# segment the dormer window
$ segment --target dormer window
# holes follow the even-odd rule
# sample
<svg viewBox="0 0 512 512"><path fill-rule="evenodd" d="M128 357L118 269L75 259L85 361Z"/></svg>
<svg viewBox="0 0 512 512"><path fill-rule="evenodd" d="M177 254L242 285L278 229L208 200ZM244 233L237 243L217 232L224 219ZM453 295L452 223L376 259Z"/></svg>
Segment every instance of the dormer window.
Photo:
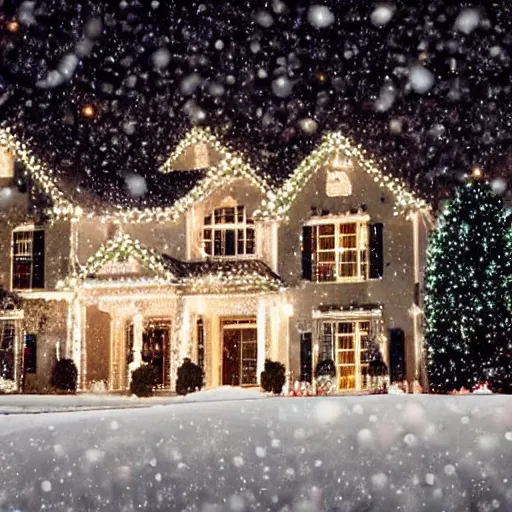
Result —
<svg viewBox="0 0 512 512"><path fill-rule="evenodd" d="M203 245L203 249L206 256L215 257L231 257L255 255L255 234L254 223L252 219L247 218L245 206L239 205L237 206L222 207L214 210L204 218Z"/></svg>

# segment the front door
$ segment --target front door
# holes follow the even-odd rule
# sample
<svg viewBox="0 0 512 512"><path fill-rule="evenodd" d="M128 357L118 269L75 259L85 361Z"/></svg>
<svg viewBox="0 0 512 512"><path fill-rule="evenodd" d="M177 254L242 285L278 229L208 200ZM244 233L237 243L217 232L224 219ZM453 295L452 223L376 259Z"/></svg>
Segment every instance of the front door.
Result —
<svg viewBox="0 0 512 512"><path fill-rule="evenodd" d="M222 370L222 384L234 386L243 385L257 385L257 332L255 319L243 319L241 320L224 320L222 323L222 337L223 347Z"/></svg>
<svg viewBox="0 0 512 512"><path fill-rule="evenodd" d="M151 364L157 369L156 378L156 386L165 388L170 386L170 328L168 324L161 322L149 322L145 327L143 334L142 353L142 362Z"/></svg>

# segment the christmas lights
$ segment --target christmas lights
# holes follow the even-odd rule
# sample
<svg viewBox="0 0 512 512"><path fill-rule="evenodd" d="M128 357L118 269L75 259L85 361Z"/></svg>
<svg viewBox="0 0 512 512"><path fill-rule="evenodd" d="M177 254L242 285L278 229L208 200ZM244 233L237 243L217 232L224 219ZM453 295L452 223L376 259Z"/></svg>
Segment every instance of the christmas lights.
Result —
<svg viewBox="0 0 512 512"><path fill-rule="evenodd" d="M116 277L112 279L100 279L87 283L86 287L105 288L114 286L118 287L166 285L177 285L177 293L202 293L206 291L214 293L229 290L238 292L259 291L279 291L283 286L278 276L271 272L265 264L255 260L229 260L184 262L159 254L126 234L120 232L116 237L106 243L73 275L58 284L58 288L76 290L106 265L112 261L125 260L129 256L138 260L144 268L156 274L155 278L148 278L144 276Z"/></svg>
<svg viewBox="0 0 512 512"><path fill-rule="evenodd" d="M512 323L511 292L512 266L510 261L511 235L503 210L503 199L492 192L488 184L478 178L459 189L454 198L442 212L437 229L433 233L428 247L425 277L425 338L430 389L436 392L448 392L462 388L471 389L480 383L490 381L498 389L510 388L512 377L511 345Z"/></svg>
<svg viewBox="0 0 512 512"><path fill-rule="evenodd" d="M82 209L78 206L73 205L65 196L56 183L55 177L51 170L35 158L32 152L25 143L19 141L11 132L9 128L2 128L0 131L0 146L6 149L23 164L38 188L51 200L53 205L52 212L55 217L79 217L82 213Z"/></svg>
<svg viewBox="0 0 512 512"><path fill-rule="evenodd" d="M261 218L275 218L280 219L285 218L294 200L313 174L341 150L346 158L357 164L373 178L375 182L391 191L396 197L395 214L411 209L430 209L428 203L407 189L404 183L400 180L383 173L374 160L366 156L366 152L359 146L354 145L350 140L339 132L330 132L325 135L319 146L306 157L277 193L275 200L264 200L262 209L254 215Z"/></svg>

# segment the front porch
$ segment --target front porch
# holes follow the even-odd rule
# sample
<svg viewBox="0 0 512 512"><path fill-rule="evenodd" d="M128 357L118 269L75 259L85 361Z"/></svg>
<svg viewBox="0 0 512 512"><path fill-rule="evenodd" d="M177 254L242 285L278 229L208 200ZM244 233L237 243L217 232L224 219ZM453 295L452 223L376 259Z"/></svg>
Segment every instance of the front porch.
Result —
<svg viewBox="0 0 512 512"><path fill-rule="evenodd" d="M187 356L204 369L206 388L225 385L258 386L266 358L279 360L288 366L288 308L282 294L260 292L232 294L184 295L177 293L176 288L163 286L150 289L102 290L81 290L74 305L76 327L70 357L74 359L79 371L79 391L86 392L103 388L112 393L122 393L129 389L131 372L142 364L151 363L158 369L157 390L161 393L174 392L178 368Z"/></svg>

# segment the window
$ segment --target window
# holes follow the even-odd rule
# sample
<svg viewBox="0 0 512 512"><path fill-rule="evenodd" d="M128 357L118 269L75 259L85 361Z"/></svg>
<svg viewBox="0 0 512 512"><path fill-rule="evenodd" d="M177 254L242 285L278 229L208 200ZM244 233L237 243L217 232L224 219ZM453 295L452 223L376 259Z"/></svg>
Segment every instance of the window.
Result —
<svg viewBox="0 0 512 512"><path fill-rule="evenodd" d="M301 248L302 254L302 278L319 282L340 282L363 281L369 279L379 279L383 278L384 264L383 223L369 224L367 216L357 216L357 218L351 217L334 220L320 219L311 221L303 227Z"/></svg>
<svg viewBox="0 0 512 512"><path fill-rule="evenodd" d="M234 207L225 207L216 209L204 218L203 247L206 256L223 257L230 257L251 255L255 255L255 232L253 220L247 218L244 205Z"/></svg>
<svg viewBox="0 0 512 512"><path fill-rule="evenodd" d="M370 322L366 320L356 321L323 321L321 327L320 359L331 359L335 362L337 375L338 389L365 389L368 385L368 368L369 362L368 355Z"/></svg>
<svg viewBox="0 0 512 512"><path fill-rule="evenodd" d="M349 223L323 224L312 226L312 253L313 279L317 281L338 281L359 279L363 280L368 278L368 257L369 247L368 226L366 222L353 222Z"/></svg>
<svg viewBox="0 0 512 512"><path fill-rule="evenodd" d="M44 230L40 228L34 228L26 229L24 228L13 231L13 272L12 289L37 289L44 288Z"/></svg>

